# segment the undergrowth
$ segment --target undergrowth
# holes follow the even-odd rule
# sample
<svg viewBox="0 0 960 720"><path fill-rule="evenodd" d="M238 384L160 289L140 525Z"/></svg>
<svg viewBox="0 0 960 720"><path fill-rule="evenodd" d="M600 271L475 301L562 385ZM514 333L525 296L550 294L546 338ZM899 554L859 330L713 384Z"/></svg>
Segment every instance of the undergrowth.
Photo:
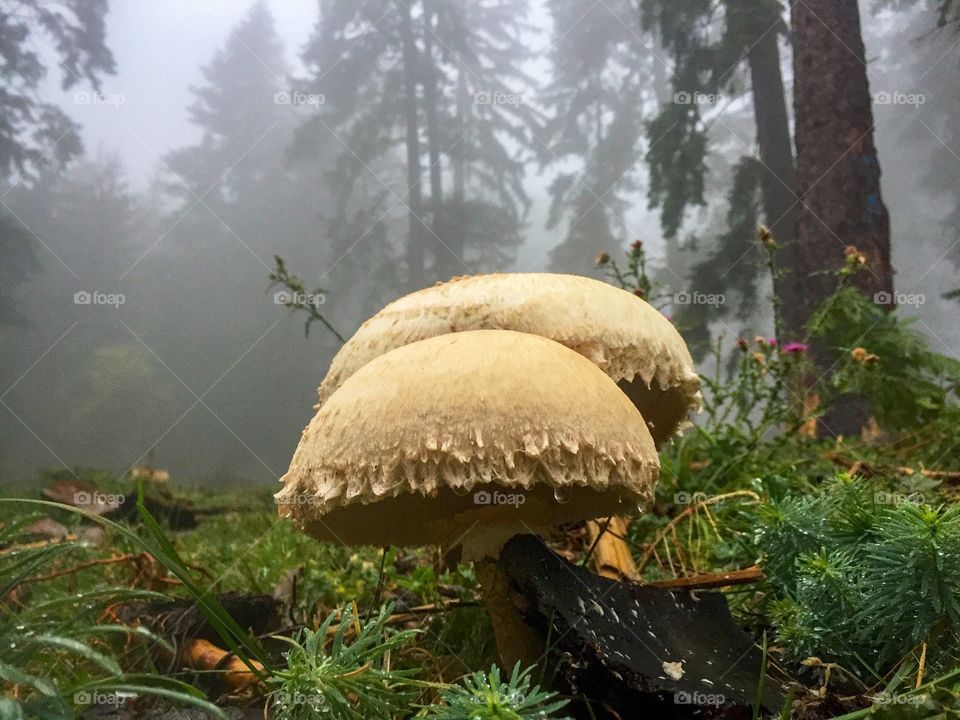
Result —
<svg viewBox="0 0 960 720"><path fill-rule="evenodd" d="M794 689L798 714L829 698L844 697L857 707L843 719L908 720L957 716L959 707L958 628L960 621L960 510L955 502L960 484L960 363L934 352L906 319L885 312L851 287L860 255L852 248L838 273L839 291L820 308L802 337L784 337L775 320L773 331L744 338L719 338L710 351L703 380L705 408L695 427L661 451L662 475L649 511L632 520L625 538L645 581L759 568L750 582L724 590L737 619L763 644L772 674ZM151 514L142 495L134 513L115 522L50 503L0 501L0 718L71 718L88 706L191 704L217 714L223 705L262 702L267 716L287 720L317 717L518 720L563 716L567 701L533 685L537 670L517 667L504 674L495 665L489 619L477 603L474 571L467 564L454 567L432 550L352 550L318 543L276 517L268 488L221 491L171 486L163 498L201 510L196 528L176 531ZM121 619L118 607L172 598L194 603L221 646L243 662L256 682L244 689L214 688L203 674L179 669L175 640ZM255 636L223 609L221 592L274 596L283 607L284 627L273 637ZM671 295L650 281L643 245L634 243L622 268L607 255L598 258L612 280L661 307ZM819 426L832 407L852 397L864 398L871 410L870 432L860 437L833 437ZM67 472L108 492L136 494L132 481L90 469ZM28 526L44 515L66 524L69 537L43 542ZM812 393L813 347L831 358L834 368ZM568 556L583 560L588 547L573 531L555 542ZM61 470L11 493L36 497L36 488L65 477ZM776 243L761 233L771 269L775 272ZM86 530L103 527L107 537L97 539Z"/></svg>

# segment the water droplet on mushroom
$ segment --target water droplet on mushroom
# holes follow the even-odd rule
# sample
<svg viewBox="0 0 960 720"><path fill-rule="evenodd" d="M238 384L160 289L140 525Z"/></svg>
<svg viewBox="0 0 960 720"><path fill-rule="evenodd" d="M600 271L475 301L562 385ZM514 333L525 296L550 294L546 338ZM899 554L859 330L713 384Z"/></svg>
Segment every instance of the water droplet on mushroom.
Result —
<svg viewBox="0 0 960 720"><path fill-rule="evenodd" d="M563 486L565 487L556 487L554 490L554 497L557 503L565 504L570 501L572 494L571 488Z"/></svg>

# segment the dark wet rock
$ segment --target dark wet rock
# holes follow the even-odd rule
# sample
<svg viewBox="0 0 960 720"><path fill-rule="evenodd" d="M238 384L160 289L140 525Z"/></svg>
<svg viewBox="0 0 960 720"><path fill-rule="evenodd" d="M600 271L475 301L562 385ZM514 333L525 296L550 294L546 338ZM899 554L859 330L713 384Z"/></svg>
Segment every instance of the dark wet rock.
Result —
<svg viewBox="0 0 960 720"><path fill-rule="evenodd" d="M603 578L558 556L533 535L519 535L510 540L501 553L500 565L514 590L514 603L527 622L547 640L549 663L562 690L589 700L596 717L621 718L645 717L737 720L752 718L762 659L761 652L735 622L722 594L709 592L687 593L625 583ZM762 698L764 716L780 711L783 702L775 682L767 677Z"/></svg>

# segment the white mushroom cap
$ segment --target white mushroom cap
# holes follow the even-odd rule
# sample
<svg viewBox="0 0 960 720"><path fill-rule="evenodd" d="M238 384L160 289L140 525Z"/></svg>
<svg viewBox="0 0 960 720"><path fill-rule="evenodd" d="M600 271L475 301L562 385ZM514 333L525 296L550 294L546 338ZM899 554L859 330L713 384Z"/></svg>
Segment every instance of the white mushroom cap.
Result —
<svg viewBox="0 0 960 720"><path fill-rule="evenodd" d="M670 321L641 298L603 282L581 276L541 273L479 275L457 278L397 299L364 323L337 354L319 390L320 408L337 388L368 362L390 350L431 337L454 332L485 329L504 329L544 336L571 348L591 360L621 386L643 415L658 446L689 425L688 414L700 408L699 379L685 343Z"/></svg>
<svg viewBox="0 0 960 720"><path fill-rule="evenodd" d="M276 498L281 512L317 538L350 544L463 546L469 558L495 553L503 542L519 532L544 532L563 523L629 512L649 497L660 468L655 446L641 414L610 378L580 354L544 337L509 331L491 330L445 334L398 348L369 361L334 392L306 428Z"/></svg>

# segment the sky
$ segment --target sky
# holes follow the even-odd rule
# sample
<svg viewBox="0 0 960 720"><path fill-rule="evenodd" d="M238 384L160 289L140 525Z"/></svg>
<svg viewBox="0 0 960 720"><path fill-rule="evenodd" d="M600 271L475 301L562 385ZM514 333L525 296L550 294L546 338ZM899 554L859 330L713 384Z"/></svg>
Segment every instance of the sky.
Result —
<svg viewBox="0 0 960 720"><path fill-rule="evenodd" d="M246 477L276 479L311 413L313 393L335 349L320 332L304 339L300 321L285 317L265 301L270 254L280 252L299 269L334 267L341 260L322 256L323 238L310 223L299 226L308 242L283 246L272 231L284 223L281 216L266 211L256 217L268 227L257 263L238 234L220 245L209 225L203 225L187 248L212 247L248 274L231 276L231 284L243 288L242 298L219 302L216 283L195 282L188 251L179 256L174 223L146 230L151 250L130 281L131 308L139 296L141 307L151 302L137 282L161 267L163 288L177 288L158 301L161 312L137 315L133 326L146 349L159 351L144 362L153 373L144 383L170 382L176 402L141 412L135 403L117 402L114 415L87 432L92 438L135 426L142 437L127 438L141 453L171 420L161 414L195 406L191 388L203 389L240 356L243 361L211 395L211 408L197 408L165 441L160 460L166 467L171 456L190 459L180 467L195 470L201 457L212 465L247 462ZM190 121L191 88L203 85L202 71L249 9L254 0L111 0L107 42L116 59L117 75L105 77L96 103L86 88L63 92L53 71L44 90L79 124L90 156L116 155L133 190L151 192L151 182L170 149L196 144L200 134ZM936 122L909 105L877 104L874 109L885 199L892 217L896 288L903 293L928 294L928 303L902 307L940 353L960 355L955 304L938 298L940 292L957 286L955 267L942 259L943 243L928 242L941 229L927 219L943 216L946 199L924 191L924 159L932 148L949 160L932 133L918 132L917 117L925 117L939 130ZM28 331L10 343L0 336L0 350L18 350L16 370L30 376L20 387L17 409L28 421L7 434L21 441L20 460L31 468L50 454L41 436L68 461L108 464L107 458L82 455L59 431L48 404L34 402L29 393L33 385L83 410L82 390L60 385L74 376L64 368L91 363L93 379L101 377L101 367L140 370L129 328L112 322L111 346L85 324L53 353L44 353L70 323L61 306L39 300L33 304L44 312L29 330L37 337L27 344ZM915 92L921 82L932 107L945 107L938 93L954 97L955 75L950 37L918 42L925 18L907 30L893 26L902 16L884 18L862 11L873 90ZM534 202L516 260L501 270L536 271L549 269L548 250L564 237L563 227L547 231L548 186L561 168L555 165L542 172L530 162L525 186ZM725 194L732 159L752 150L750 98L741 98L722 108L723 128L731 124L746 141L718 131L716 143L726 150L711 157L708 181ZM299 53L316 24L317 0L267 0L285 49L287 64L297 72ZM642 239L658 267L663 244L658 211L647 208L644 164L639 165L640 188L630 196L627 239ZM544 0L534 0L530 23L542 31L529 39L541 57L528 68L537 80L547 80L551 25ZM714 236L724 221L725 205L712 201L708 210L692 210L680 236ZM363 300L345 291L325 308L335 324L349 334ZM43 251L51 272L37 280L36 288L65 293L73 279ZM71 264L86 251L74 236L76 225L66 227L61 247L47 239ZM270 398L246 402L244 392L253 385L269 388ZM789 49L784 42L783 70L789 93L791 78ZM198 263L203 273L222 273L222 265ZM160 358L175 357L173 382ZM192 337L176 319L189 312ZM670 291L683 287L684 279L665 279ZM577 266L564 270L588 275L594 268ZM291 353L297 353L297 372L290 372ZM205 212L194 202L190 219ZM363 242L350 247L362 258ZM243 236L257 230L237 226Z"/></svg>
<svg viewBox="0 0 960 720"><path fill-rule="evenodd" d="M189 122L190 88L202 83L201 68L224 43L231 30L248 11L253 0L166 0L160 3L149 0L114 0L109 8L107 43L115 57L118 73L103 80L102 95L117 97L117 103L106 108L84 103L84 90L58 94L74 120L81 123L88 150L117 153L127 169L133 188L144 189L157 166L159 156L168 150L195 140L200 134ZM300 48L306 41L316 20L317 0L273 0L269 5L275 17L279 34L284 39L288 62L296 68Z"/></svg>

